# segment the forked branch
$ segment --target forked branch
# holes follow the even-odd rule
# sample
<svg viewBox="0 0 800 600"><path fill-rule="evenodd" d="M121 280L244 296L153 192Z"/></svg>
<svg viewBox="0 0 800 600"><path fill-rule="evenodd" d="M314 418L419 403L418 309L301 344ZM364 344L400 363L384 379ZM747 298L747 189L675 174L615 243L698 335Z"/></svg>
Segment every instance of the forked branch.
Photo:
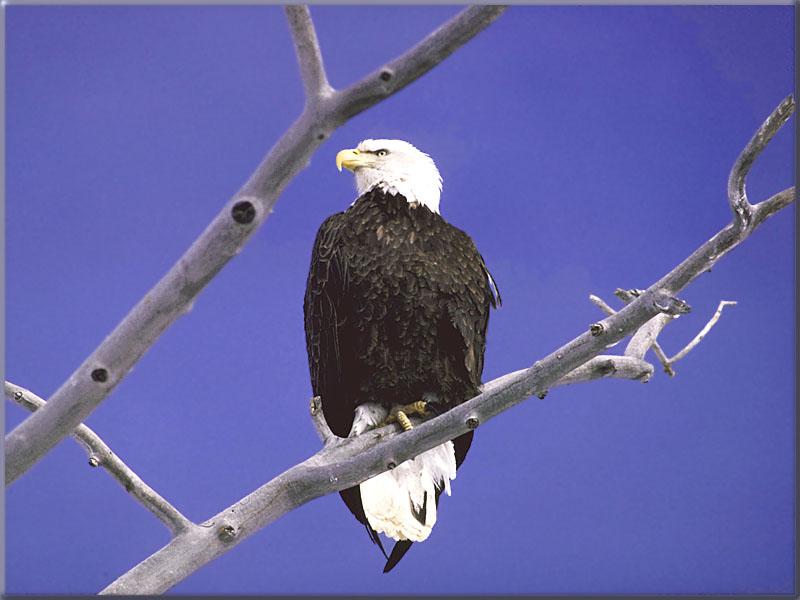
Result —
<svg viewBox="0 0 800 600"><path fill-rule="evenodd" d="M753 208L748 199L746 192L746 178L755 160L778 131L794 112L795 106L795 98L791 95L784 99L781 103L765 121L750 140L737 159L731 171L728 182L728 197L736 226L742 228L748 228L752 225Z"/></svg>
<svg viewBox="0 0 800 600"><path fill-rule="evenodd" d="M668 364L668 360L658 341L654 339L651 347L656 356L662 364L665 372L670 376L674 376L674 372ZM610 315L614 314L617 312L609 306L606 302L594 294L590 294L589 300L601 309L605 314Z"/></svg>
<svg viewBox="0 0 800 600"><path fill-rule="evenodd" d="M675 376L673 365L684 357L701 342L710 330L718 321L725 306L738 304L737 302L723 300L719 304L717 309L709 321L687 346L670 358L666 356L656 338L664 327L676 317L665 314L661 314L656 316L636 333L626 348L625 356L643 358L648 349L652 349L662 364L665 372L670 376ZM617 312L596 295L590 295L590 300L607 314L611 315ZM627 303L631 302L636 296L629 290L617 289L615 293L620 299Z"/></svg>
<svg viewBox="0 0 800 600"><path fill-rule="evenodd" d="M71 435L87 452L89 465L93 467L102 467L115 479L140 503L149 510L175 535L180 534L192 527L193 523L148 485L121 460L97 434L85 425L80 424ZM34 413L46 405L46 401L28 390L7 381L4 385L6 398Z"/></svg>
<svg viewBox="0 0 800 600"><path fill-rule="evenodd" d="M346 90L307 104L303 113L273 147L249 179L177 262L55 393L41 410L37 411L6 436L6 485L12 483L73 430L105 399L167 327L188 310L201 290L241 249L250 237L267 218L280 195L290 180L307 165L312 154L334 129L351 117L399 90L437 65L454 51L489 25L505 8L495 6L474 6L466 9L405 54L388 65L388 82L383 68ZM307 91L324 88L324 72L312 24L305 9L289 11L291 26Z"/></svg>

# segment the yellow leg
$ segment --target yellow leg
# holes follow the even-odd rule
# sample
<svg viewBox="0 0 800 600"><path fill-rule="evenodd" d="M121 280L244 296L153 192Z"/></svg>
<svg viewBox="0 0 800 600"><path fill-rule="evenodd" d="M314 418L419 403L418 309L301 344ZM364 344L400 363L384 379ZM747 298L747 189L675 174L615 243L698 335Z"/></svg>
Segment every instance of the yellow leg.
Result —
<svg viewBox="0 0 800 600"><path fill-rule="evenodd" d="M413 428L413 426L410 420L404 411L400 410L396 412L395 417L398 423L399 423L405 432Z"/></svg>

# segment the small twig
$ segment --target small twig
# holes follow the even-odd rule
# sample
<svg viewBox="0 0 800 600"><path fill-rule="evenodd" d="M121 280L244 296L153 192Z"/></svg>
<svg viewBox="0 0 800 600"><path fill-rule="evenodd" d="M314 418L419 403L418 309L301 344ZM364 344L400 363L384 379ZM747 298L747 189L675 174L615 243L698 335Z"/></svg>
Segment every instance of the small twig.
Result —
<svg viewBox="0 0 800 600"><path fill-rule="evenodd" d="M603 300L594 294L590 294L589 299L593 303L609 316L614 314L617 312L612 308Z"/></svg>
<svg viewBox="0 0 800 600"><path fill-rule="evenodd" d="M661 363L664 371L668 376L672 377L676 374L658 341L654 341L653 345L651 347L654 353Z"/></svg>
<svg viewBox="0 0 800 600"><path fill-rule="evenodd" d="M322 399L319 395L311 398L310 403L310 412L314 426L323 444L326 445L339 438L331 430L325 418L322 407Z"/></svg>
<svg viewBox="0 0 800 600"><path fill-rule="evenodd" d="M304 86L307 103L316 102L320 96L330 95L333 89L328 82L316 33L308 7L304 5L287 5L284 9L289 23Z"/></svg>
<svg viewBox="0 0 800 600"><path fill-rule="evenodd" d="M762 124L742 151L732 167L728 182L728 200L734 216L734 221L737 227L745 230L752 225L753 207L748 200L746 192L746 178L755 160L794 111L795 103L793 95L788 95Z"/></svg>
<svg viewBox="0 0 800 600"><path fill-rule="evenodd" d="M719 319L725 306L732 305L736 305L737 301L727 301L723 300L719 304L713 316L705 326L686 347L669 359L668 363L673 364L683 358L702 341L707 334Z"/></svg>
<svg viewBox="0 0 800 600"><path fill-rule="evenodd" d="M80 424L71 436L87 451L89 465L93 467L101 466L111 475L133 496L150 511L175 535L181 534L194 525L172 505L149 486L124 463L102 440L98 435L85 425ZM26 389L6 381L4 386L6 398L33 412L46 405L46 401Z"/></svg>

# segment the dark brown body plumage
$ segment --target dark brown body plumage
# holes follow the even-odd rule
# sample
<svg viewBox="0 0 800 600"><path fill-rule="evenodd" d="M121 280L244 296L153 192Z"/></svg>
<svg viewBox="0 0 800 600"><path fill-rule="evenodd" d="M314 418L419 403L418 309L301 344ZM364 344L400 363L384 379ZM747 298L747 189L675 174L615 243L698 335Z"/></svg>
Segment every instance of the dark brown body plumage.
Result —
<svg viewBox="0 0 800 600"><path fill-rule="evenodd" d="M435 394L439 401L428 407L439 413L477 395L481 382L489 311L499 300L484 261L469 236L424 206L411 206L403 195L394 195L374 189L361 196L347 211L332 215L320 226L314 246L304 303L306 339L313 393L322 397L324 416L335 435L348 436L357 405L367 402L381 403L387 407L414 402L427 393ZM365 519L358 488L342 491L342 497L356 517L366 526L374 542L381 543ZM471 432L454 440L457 466L463 461L472 438ZM399 541L386 568L391 568L412 543Z"/></svg>

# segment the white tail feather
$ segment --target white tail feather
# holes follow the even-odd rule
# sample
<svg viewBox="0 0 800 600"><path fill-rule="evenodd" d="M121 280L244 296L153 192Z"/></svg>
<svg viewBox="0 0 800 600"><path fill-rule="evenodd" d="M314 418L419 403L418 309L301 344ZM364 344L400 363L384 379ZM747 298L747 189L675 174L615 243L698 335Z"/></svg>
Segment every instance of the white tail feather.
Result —
<svg viewBox="0 0 800 600"><path fill-rule="evenodd" d="M396 540L408 540L419 542L427 539L436 521L437 514L435 498L436 490L443 488L447 495L451 494L450 481L457 476L453 443L449 441L428 451L362 483L360 487L362 503L365 514L372 528ZM421 523L414 512L419 515L425 505L425 522Z"/></svg>
<svg viewBox="0 0 800 600"><path fill-rule="evenodd" d="M437 516L435 496L437 489L443 489L447 496L451 494L450 481L456 477L455 453L453 443L449 441L364 482L360 486L362 505L371 528L396 540L423 541L429 536ZM382 423L388 414L388 410L377 403L366 403L356 407L355 414L350 436L358 435ZM420 514L425 505L425 523L421 523L414 513Z"/></svg>

